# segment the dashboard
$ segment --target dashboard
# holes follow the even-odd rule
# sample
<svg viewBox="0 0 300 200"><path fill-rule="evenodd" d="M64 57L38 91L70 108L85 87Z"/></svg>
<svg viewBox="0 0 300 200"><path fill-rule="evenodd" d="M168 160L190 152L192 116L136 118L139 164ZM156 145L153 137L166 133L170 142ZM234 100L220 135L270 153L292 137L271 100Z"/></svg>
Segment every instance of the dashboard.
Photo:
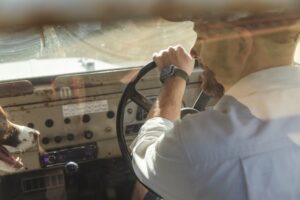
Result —
<svg viewBox="0 0 300 200"><path fill-rule="evenodd" d="M123 179L130 171L123 162L116 135L116 116L119 100L126 85L140 68L126 68L93 72L79 73L59 76L45 77L40 80L32 79L11 81L0 84L0 91L7 91L1 95L0 102L5 111L9 113L9 117L12 122L30 127L40 131L39 146L22 153L21 157L27 169L21 176L21 188L19 192L30 194L28 199L32 198L34 191L48 191L48 199L55 199L59 188L66 193L69 178L74 179L73 169L77 167L91 171L95 166L95 172L107 171L106 175L111 173L120 175L115 180ZM124 119L124 128L128 145L137 136L139 129L144 122L147 114L143 109L132 102L128 102ZM161 87L157 70L151 70L140 82L136 87L140 92L151 100L155 100ZM183 106L192 106L200 91L200 83L199 76L202 69L195 69L192 75L184 97ZM53 186L45 184L50 177L56 177L56 190L49 190ZM33 184L37 179L44 184ZM49 191L54 192L49 198ZM113 167L102 168L103 165ZM117 167L112 173L110 170Z"/></svg>

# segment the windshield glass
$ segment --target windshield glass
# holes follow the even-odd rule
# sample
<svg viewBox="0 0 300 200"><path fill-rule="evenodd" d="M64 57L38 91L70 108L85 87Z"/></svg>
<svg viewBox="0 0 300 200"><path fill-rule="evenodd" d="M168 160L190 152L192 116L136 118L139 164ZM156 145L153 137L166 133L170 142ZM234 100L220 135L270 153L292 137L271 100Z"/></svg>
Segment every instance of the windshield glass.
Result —
<svg viewBox="0 0 300 200"><path fill-rule="evenodd" d="M1 80L6 80L64 74L99 70L103 70L127 67L134 67L141 66L151 61L153 53L169 46L179 44L188 49L191 48L196 36L193 30L193 23L188 21L184 22L170 22L160 18L146 19L127 20L107 23L95 22L83 22L64 25L33 27L20 29L8 29L0 31L0 62ZM68 63L63 59L68 58Z"/></svg>
<svg viewBox="0 0 300 200"><path fill-rule="evenodd" d="M150 61L153 53L171 46L180 44L186 49L190 49L196 38L196 34L193 30L193 22L189 21L179 22L173 22L165 20L161 18L153 18L149 19L131 19L119 21L107 22L81 22L64 25L48 25L36 27L17 28L1 29L0 34L0 80L2 81L33 78L78 73L134 67L142 66ZM300 45L295 54L295 63L299 65L300 61Z"/></svg>

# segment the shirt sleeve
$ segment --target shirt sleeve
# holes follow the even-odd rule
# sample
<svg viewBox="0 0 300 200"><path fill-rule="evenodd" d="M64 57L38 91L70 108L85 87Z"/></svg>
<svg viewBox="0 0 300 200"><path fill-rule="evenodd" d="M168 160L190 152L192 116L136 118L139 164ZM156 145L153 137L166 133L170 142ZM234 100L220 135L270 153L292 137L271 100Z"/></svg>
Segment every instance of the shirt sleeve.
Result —
<svg viewBox="0 0 300 200"><path fill-rule="evenodd" d="M133 160L132 162L134 171L140 180L142 182L166 200L170 199L175 200L190 199L190 200L194 199L194 191L192 185L191 169L184 149L181 141L178 129L180 129L180 121L174 123L166 119L158 117L149 120L143 125L137 138L132 145L133 149Z"/></svg>

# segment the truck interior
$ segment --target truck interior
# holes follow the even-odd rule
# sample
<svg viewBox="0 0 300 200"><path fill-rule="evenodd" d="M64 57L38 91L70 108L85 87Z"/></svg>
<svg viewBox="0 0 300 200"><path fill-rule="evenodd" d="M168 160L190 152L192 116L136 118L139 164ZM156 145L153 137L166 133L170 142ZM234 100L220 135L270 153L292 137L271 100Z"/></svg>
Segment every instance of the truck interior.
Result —
<svg viewBox="0 0 300 200"><path fill-rule="evenodd" d="M24 168L15 172L0 171L0 200L131 200L136 178L128 161L130 157L130 144L137 136L140 128L146 119L148 110L160 91L159 72L151 67L139 77L142 68L152 61L152 54L168 47L180 44L186 49L191 49L197 37L193 29L193 22L189 20L179 20L162 16L158 13L141 17L141 12L135 12L136 16L127 13L106 19L107 11L97 19L90 20L81 16L72 20L63 20L54 23L44 20L15 23L11 18L0 20L0 105L7 114L10 121L16 124L35 129L40 132L37 144L25 150L7 147L0 138L0 145L15 157L21 158ZM182 107L192 107L201 92L201 74L203 70L200 65L196 66L186 90ZM139 81L134 84L135 93L124 97L124 92L138 75ZM295 54L294 65L300 65L300 45ZM204 99L205 105L212 106L216 99ZM66 2L72 5L72 0Z"/></svg>

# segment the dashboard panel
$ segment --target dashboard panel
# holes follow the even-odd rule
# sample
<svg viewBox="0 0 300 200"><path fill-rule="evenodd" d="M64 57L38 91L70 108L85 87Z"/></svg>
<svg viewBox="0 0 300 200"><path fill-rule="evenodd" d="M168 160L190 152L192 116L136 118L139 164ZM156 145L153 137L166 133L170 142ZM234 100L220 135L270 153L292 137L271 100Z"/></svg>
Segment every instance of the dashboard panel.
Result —
<svg viewBox="0 0 300 200"><path fill-rule="evenodd" d="M13 194L18 194L24 199L46 199L50 200L59 199L90 199L129 200L135 180L134 176L122 158L117 139L116 128L117 107L123 91L126 85L140 68L129 68L120 70L101 71L92 73L73 74L62 76L45 78L41 80L19 80L0 83L0 90L7 92L0 96L0 104L9 115L10 120L15 123L40 130L39 145L25 152L16 152L17 156L21 157L26 167L24 172L6 176L0 177L0 199L14 199ZM125 109L124 128L128 145L137 136L139 129L144 122L147 113L134 103L129 101ZM138 90L149 99L154 101L159 93L161 85L157 71L153 70L144 77L137 86ZM192 106L200 91L200 82L199 77L201 69L196 68L192 75L184 97L183 106ZM12 187L15 183L19 183L16 187ZM123 191L127 191L125 197Z"/></svg>
<svg viewBox="0 0 300 200"><path fill-rule="evenodd" d="M126 83L137 72L138 68L129 69L80 74L57 77L47 84L32 84L33 90L32 94L21 95L15 94L10 97L5 97L0 99L0 103L9 114L11 120L15 123L34 128L40 131L39 144L45 152L54 154L51 157L43 156L38 147L22 154L23 160L29 170L40 169L44 167L51 167L59 164L63 165L67 160L86 161L97 159L113 158L121 156L116 136L116 116L119 100ZM142 109L132 102L128 102L125 115L125 129L129 142L136 136L140 127L144 122L146 114ZM140 84L137 87L141 93L153 100L157 97L161 86L158 77L158 73L154 70L142 79ZM196 69L191 78L191 81L187 89L183 104L190 106L196 98L200 91L199 77L200 69ZM60 156L69 158L58 158ZM75 157L70 154L76 154ZM54 159L53 156L59 156Z"/></svg>

